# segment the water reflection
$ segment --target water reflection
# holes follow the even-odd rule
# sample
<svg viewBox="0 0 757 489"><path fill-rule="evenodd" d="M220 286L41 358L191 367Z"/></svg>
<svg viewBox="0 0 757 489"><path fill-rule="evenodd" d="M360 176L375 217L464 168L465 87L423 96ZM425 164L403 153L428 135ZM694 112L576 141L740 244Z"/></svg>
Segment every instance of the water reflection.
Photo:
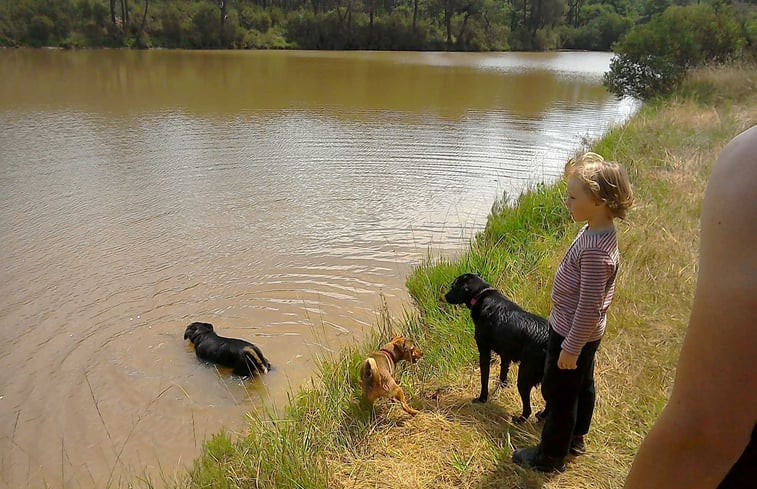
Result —
<svg viewBox="0 0 757 489"><path fill-rule="evenodd" d="M13 50L0 53L0 110L20 106L43 109L76 107L90 111L138 113L159 110L186 110L192 113L225 117L232 113L300 108L355 117L368 116L375 110L402 113L430 114L459 120L470 111L505 109L515 117L535 118L559 104L569 107L606 100L608 95L598 82L608 63L609 55L605 53L387 53L341 52L324 54L320 52L273 52L81 51L62 54L48 51ZM340 114L349 107L348 114Z"/></svg>

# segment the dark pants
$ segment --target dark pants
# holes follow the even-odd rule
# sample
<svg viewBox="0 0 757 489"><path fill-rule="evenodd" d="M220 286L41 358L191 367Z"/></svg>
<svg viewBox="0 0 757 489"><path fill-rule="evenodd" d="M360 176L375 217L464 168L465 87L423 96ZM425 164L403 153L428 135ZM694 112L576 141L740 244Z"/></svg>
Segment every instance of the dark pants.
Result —
<svg viewBox="0 0 757 489"><path fill-rule="evenodd" d="M591 423L596 398L594 382L594 359L601 340L590 342L584 346L577 360L577 368L573 370L563 370L558 368L557 363L564 338L550 328L547 356L542 386L542 394L550 409L543 428L540 446L541 452L552 457L563 458L568 454L572 437L587 434Z"/></svg>

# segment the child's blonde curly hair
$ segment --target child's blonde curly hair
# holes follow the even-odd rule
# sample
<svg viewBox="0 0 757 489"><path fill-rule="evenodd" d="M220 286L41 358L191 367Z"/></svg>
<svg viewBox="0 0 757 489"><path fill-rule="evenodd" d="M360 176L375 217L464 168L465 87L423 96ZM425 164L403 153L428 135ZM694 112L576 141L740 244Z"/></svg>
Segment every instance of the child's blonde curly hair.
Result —
<svg viewBox="0 0 757 489"><path fill-rule="evenodd" d="M628 209L633 205L633 192L627 172L622 166L615 162L605 160L600 154L588 152L570 159L565 167L565 177L574 176L584 183L597 202L603 202L607 207L613 216L624 220Z"/></svg>

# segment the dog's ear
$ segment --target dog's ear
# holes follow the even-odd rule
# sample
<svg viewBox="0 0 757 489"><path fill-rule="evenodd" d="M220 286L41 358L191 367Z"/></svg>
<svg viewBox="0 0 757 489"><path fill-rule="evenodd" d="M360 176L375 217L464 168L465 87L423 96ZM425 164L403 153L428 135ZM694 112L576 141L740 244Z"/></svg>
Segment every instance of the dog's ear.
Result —
<svg viewBox="0 0 757 489"><path fill-rule="evenodd" d="M470 291L474 291L489 287L489 283L484 280L480 275L474 273L466 274L466 278L465 282L466 290Z"/></svg>
<svg viewBox="0 0 757 489"><path fill-rule="evenodd" d="M404 336L394 336L391 342L394 353L399 356L403 355L406 349L405 345L406 341Z"/></svg>
<svg viewBox="0 0 757 489"><path fill-rule="evenodd" d="M196 331L204 333L211 332L215 331L214 330L213 325L209 323L201 322L196 322L191 325L192 326L193 326Z"/></svg>
<svg viewBox="0 0 757 489"><path fill-rule="evenodd" d="M471 278L471 274L466 273L457 277L453 283L450 289L460 290L466 293L470 291Z"/></svg>

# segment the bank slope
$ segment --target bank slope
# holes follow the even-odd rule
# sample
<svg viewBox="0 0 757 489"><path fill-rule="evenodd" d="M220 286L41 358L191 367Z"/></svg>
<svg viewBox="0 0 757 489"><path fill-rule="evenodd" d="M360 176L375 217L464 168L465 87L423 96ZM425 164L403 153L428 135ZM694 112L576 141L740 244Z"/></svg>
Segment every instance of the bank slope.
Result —
<svg viewBox="0 0 757 489"><path fill-rule="evenodd" d="M754 67L704 69L691 74L676 96L647 104L630 122L607 133L592 149L627 166L638 202L626 221L618 226L622 261L604 340L597 356L598 402L592 429L587 442L588 454L569 463L567 472L550 477L519 468L509 461L513 448L537 443L541 424L512 425L511 416L519 412L520 401L513 386L494 392L487 405L470 404L478 389L477 354L467 310L443 304L439 299L456 274L473 271L482 275L525 308L547 316L552 275L577 230L562 205L563 184L541 185L518 199L516 205L495 204L486 226L462 256L453 260L430 259L413 272L406 282L417 307L398 320L383 315L376 332L361 345L319 363L319 378L294 395L285 413L251 413L248 433L236 438L222 432L209 441L186 479L175 482L176 487L211 488L494 488L508 487L620 488L635 451L667 399L694 292L700 203L712 163L729 139L757 122L757 75ZM413 406L423 411L412 419L396 406L378 402L374 418L360 399L358 368L362 359L395 331L417 339L426 356L415 366L400 369L401 382ZM536 411L544 404L539 394L533 394ZM517 369L511 369L511 386Z"/></svg>

